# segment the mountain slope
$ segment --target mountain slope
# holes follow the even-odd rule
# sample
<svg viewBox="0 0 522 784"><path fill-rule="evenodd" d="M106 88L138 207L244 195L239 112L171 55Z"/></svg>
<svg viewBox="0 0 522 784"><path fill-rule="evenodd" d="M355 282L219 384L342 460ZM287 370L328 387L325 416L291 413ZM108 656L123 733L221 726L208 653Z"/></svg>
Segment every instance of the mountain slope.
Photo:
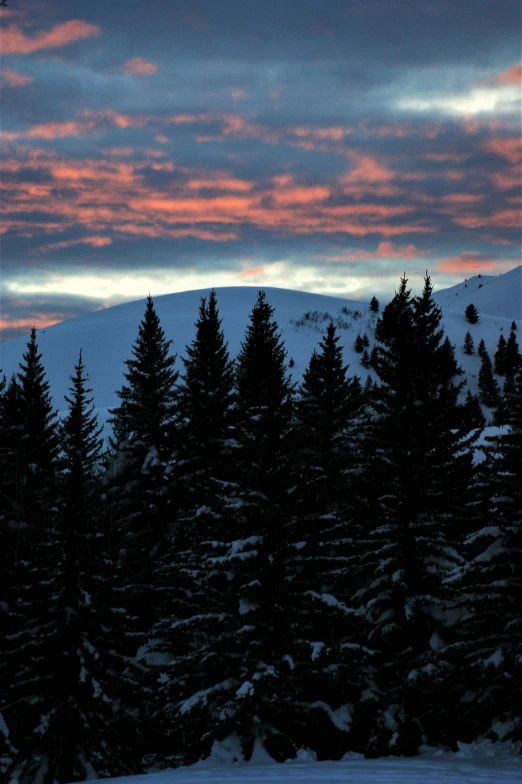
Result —
<svg viewBox="0 0 522 784"><path fill-rule="evenodd" d="M63 322L38 332L38 340L56 408L63 409L71 373L81 348L97 407L103 422L108 408L117 405L116 391L123 382L124 361L129 357L145 307L144 299L113 307ZM294 360L293 379L300 378L331 317L337 323L350 373L359 375L364 380L369 373L360 364L361 355L354 352L353 344L357 334L366 332L372 342L376 316L369 311L369 303L285 289L265 288L268 302L275 307L275 314L290 358ZM521 266L501 276L475 278L435 294L435 300L443 307L445 329L452 343L456 345L457 359L467 374L470 389L475 392L480 362L477 355L467 356L461 351L465 333L469 328L477 345L482 337L492 355L501 331L507 336L513 319L517 320L519 341L522 342L520 296ZM153 301L167 337L173 340L172 351L181 356L195 335L195 322L201 297L208 297L210 289L159 296ZM230 351L233 356L238 352L251 310L257 297L258 287L217 288L218 305ZM1 344L0 368L8 377L16 371L28 338L23 336ZM480 316L479 324L469 325L463 314L469 299L476 305ZM182 372L182 362L178 359L177 368Z"/></svg>

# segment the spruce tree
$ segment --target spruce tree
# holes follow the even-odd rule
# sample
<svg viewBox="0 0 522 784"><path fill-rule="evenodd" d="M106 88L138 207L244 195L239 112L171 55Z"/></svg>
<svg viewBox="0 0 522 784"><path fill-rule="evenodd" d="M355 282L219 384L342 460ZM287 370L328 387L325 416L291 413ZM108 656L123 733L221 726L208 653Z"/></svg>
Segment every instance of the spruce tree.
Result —
<svg viewBox="0 0 522 784"><path fill-rule="evenodd" d="M370 308L371 312L376 313L379 311L379 302L375 296L373 296L370 302Z"/></svg>
<svg viewBox="0 0 522 784"><path fill-rule="evenodd" d="M364 345L363 340L360 335L361 334L358 334L354 343L354 350L358 353L362 353L364 350Z"/></svg>
<svg viewBox="0 0 522 784"><path fill-rule="evenodd" d="M494 363L495 373L502 376L506 374L506 341L503 334L501 333L498 340L497 349L494 356Z"/></svg>
<svg viewBox="0 0 522 784"><path fill-rule="evenodd" d="M385 309L378 331L383 345L377 348L376 369L382 385L374 391L374 419L369 423L366 468L359 493L368 506L361 521L363 533L358 543L360 556L359 601L373 622L368 646L379 649L377 668L378 708L367 752L376 754L392 748L399 753L413 753L423 736L438 740L439 725L433 719L436 707L448 717L452 695L437 693L437 674L441 665L434 657L434 650L446 634L444 612L451 598L444 586L444 579L458 557L457 546L469 528L469 496L472 471L471 436L459 430L458 396L463 385L454 383L455 366L445 347L440 310L433 301L431 282L427 274L422 295L412 300L404 277L394 301Z"/></svg>
<svg viewBox="0 0 522 784"><path fill-rule="evenodd" d="M288 520L285 525L286 553L284 572L292 618L289 628L290 647L288 653L293 664L286 678L287 701L294 702L293 728L294 744L307 746L323 757L341 756L347 748L350 721L344 726L332 722L332 715L348 715L368 685L368 678L364 673L367 652L362 642L366 637L363 619L351 605L353 593L353 542L357 535L352 524L354 498L349 477L358 467L362 394L359 379L348 377L335 325L330 323L317 351L313 353L298 393L294 430L293 470L291 483L294 502L288 510Z"/></svg>
<svg viewBox="0 0 522 784"><path fill-rule="evenodd" d="M8 482L10 496L9 523L14 532L15 550L12 559L12 584L8 593L8 609L6 644L4 652L6 669L10 677L7 688L4 717L10 732L10 740L16 750L12 771L18 775L22 784L44 774L49 765L48 729L52 711L52 696L55 684L54 653L56 648L57 630L53 610L57 588L56 558L60 556L56 546L56 523L60 511L59 444L56 419L34 327L18 373L18 382L12 382L9 389L11 412L11 434L8 445L8 457L14 482Z"/></svg>
<svg viewBox="0 0 522 784"><path fill-rule="evenodd" d="M479 343L477 352L480 359L483 359L486 354L487 356L487 350L485 344L484 339L481 339Z"/></svg>
<svg viewBox="0 0 522 784"><path fill-rule="evenodd" d="M500 400L500 393L498 383L494 377L492 365L487 350L482 353L482 359L478 377L479 396L482 403L488 407L495 409L499 406Z"/></svg>
<svg viewBox="0 0 522 784"><path fill-rule="evenodd" d="M173 450L176 410L176 385L178 374L174 367L176 357L170 354L171 341L166 338L151 297L149 295L144 316L139 326L138 336L131 350L132 358L125 361L127 369L124 375L126 382L117 393L121 404L110 411L113 430L112 451L107 460L107 500L106 511L117 562L123 571L121 577L129 598L129 615L137 618L144 634L155 620L154 605L150 591L156 561L164 546L168 525L175 507L175 488L170 489L166 474Z"/></svg>
<svg viewBox="0 0 522 784"><path fill-rule="evenodd" d="M215 555L217 591L224 592L219 634L200 634L195 638L200 647L199 668L184 690L177 711L183 721L183 742L187 761L208 755L213 741L237 732L246 757L250 757L256 737L263 742L274 756L284 759L291 755L292 745L287 734L286 712L292 703L278 698L289 670L288 608L284 601L287 590L283 577L282 505L286 502L288 486L285 476L292 407L292 388L285 361L286 353L273 316L274 311L261 290L252 312L236 365L236 390L238 405L238 448L236 461L240 486L234 502L226 547L217 549ZM209 621L215 628L214 609L210 603ZM197 626L203 629L206 613L205 608ZM177 625L183 633L184 622Z"/></svg>
<svg viewBox="0 0 522 784"><path fill-rule="evenodd" d="M465 354L471 355L475 352L473 339L469 331L467 331L465 336L463 348Z"/></svg>
<svg viewBox="0 0 522 784"><path fill-rule="evenodd" d="M476 324L479 320L478 312L475 306L471 303L465 308L465 316L468 322L472 324Z"/></svg>
<svg viewBox="0 0 522 784"><path fill-rule="evenodd" d="M522 373L514 379L515 393L511 400L506 427L489 441L485 463L480 467L481 485L478 490L483 499L475 530L471 532L465 543L466 567L456 570L449 580L451 589L459 599L460 618L457 614L458 638L444 653L454 667L448 679L450 688L463 697L455 703L455 718L459 728L459 737L468 742L480 737L522 740L522 714L519 696L522 680L522 624L520 611L522 593Z"/></svg>
<svg viewBox="0 0 522 784"><path fill-rule="evenodd" d="M159 683L157 666L152 668L154 725L160 740L150 752L159 764L172 764L184 753L197 757L205 746L203 729L190 737L195 748L188 750L183 739L184 718L180 713L181 705L219 672L227 636L225 614L236 610L234 581L227 580L228 566L216 566L216 559L229 549L232 533L230 520L235 488L236 419L233 364L230 359L218 312L216 293L212 290L208 302L202 297L194 341L186 349L185 370L179 390L179 424L176 442L176 464L172 473L180 495L178 517L169 530L168 546L158 571L160 603L158 620L154 626L148 656L160 654L163 661Z"/></svg>
<svg viewBox="0 0 522 784"><path fill-rule="evenodd" d="M522 365L522 358L520 354L518 343L516 339L515 333L512 329L505 347L505 375L516 375L519 369Z"/></svg>

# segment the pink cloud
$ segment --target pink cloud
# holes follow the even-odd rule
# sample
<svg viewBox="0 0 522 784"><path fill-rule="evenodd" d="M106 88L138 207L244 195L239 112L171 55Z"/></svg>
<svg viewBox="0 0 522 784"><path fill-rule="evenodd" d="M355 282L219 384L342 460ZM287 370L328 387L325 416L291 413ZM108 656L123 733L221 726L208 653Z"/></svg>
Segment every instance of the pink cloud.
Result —
<svg viewBox="0 0 522 784"><path fill-rule="evenodd" d="M17 24L10 24L3 30L2 41L3 54L27 54L45 49L60 48L74 42L93 36L99 36L101 31L98 25L90 24L82 20L76 19L55 26L50 31L37 33L34 37L27 37Z"/></svg>
<svg viewBox="0 0 522 784"><path fill-rule="evenodd" d="M440 260L436 263L436 271L450 273L461 273L465 272L470 273L498 272L500 268L510 269L513 264L513 260L500 260L496 257L487 256L479 252L473 251L465 251L458 256L445 258Z"/></svg>
<svg viewBox="0 0 522 784"><path fill-rule="evenodd" d="M330 262L343 262L358 261L383 258L392 259L390 258L409 260L421 258L431 254L429 251L424 251L417 248L414 244L396 245L392 242L387 240L381 241L374 252L369 251L362 249L354 249L335 256L329 256L325 259Z"/></svg>
<svg viewBox="0 0 522 784"><path fill-rule="evenodd" d="M121 70L127 74L141 76L147 76L155 74L159 67L154 63L146 61L142 56L136 56L126 61Z"/></svg>
<svg viewBox="0 0 522 784"><path fill-rule="evenodd" d="M240 278L245 278L256 277L265 273L265 266L253 266L255 267L248 268L243 270L236 275Z"/></svg>
<svg viewBox="0 0 522 784"><path fill-rule="evenodd" d="M85 244L90 245L93 247L104 247L112 244L112 239L108 237L96 236L92 236L74 240L66 240L48 244L34 250L33 253L62 249L79 244Z"/></svg>
<svg viewBox="0 0 522 784"><path fill-rule="evenodd" d="M522 142L520 137L512 137L510 138L493 138L487 141L482 145L482 149L505 158L512 164L518 164L522 157Z"/></svg>
<svg viewBox="0 0 522 784"><path fill-rule="evenodd" d="M520 85L522 81L522 63L517 63L498 73L488 76L484 81L485 84L505 85Z"/></svg>
<svg viewBox="0 0 522 784"><path fill-rule="evenodd" d="M21 87L31 83L34 81L34 77L20 74L9 68L5 67L2 71L2 83L10 87Z"/></svg>

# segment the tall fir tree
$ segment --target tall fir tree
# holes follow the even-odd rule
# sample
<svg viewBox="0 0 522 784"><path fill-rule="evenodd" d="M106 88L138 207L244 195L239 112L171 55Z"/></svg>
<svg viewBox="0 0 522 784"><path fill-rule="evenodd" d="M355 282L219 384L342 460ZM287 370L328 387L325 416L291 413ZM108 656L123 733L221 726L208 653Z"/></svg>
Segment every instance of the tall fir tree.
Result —
<svg viewBox="0 0 522 784"><path fill-rule="evenodd" d="M495 374L503 376L506 372L506 341L503 334L501 333L498 340L497 349L494 356L494 362Z"/></svg>
<svg viewBox="0 0 522 784"><path fill-rule="evenodd" d="M485 461L480 467L476 493L482 499L475 529L465 541L466 563L447 580L459 601L460 613L455 616L458 627L458 637L445 653L452 666L448 676L449 686L460 699L455 700L454 712L460 739L469 742L481 737L522 741L522 711L518 696L522 687L522 623L520 610L522 594L522 373L514 379L515 392L507 415L506 427L496 435L489 437Z"/></svg>
<svg viewBox="0 0 522 784"><path fill-rule="evenodd" d="M287 711L288 719L293 721L293 739L296 747L303 746L313 749L321 758L341 757L350 745L349 732L352 726L352 707L369 687L367 648L362 644L367 632L363 618L352 606L355 549L352 545L356 539L353 484L349 478L358 468L363 400L359 379L348 376L335 326L331 321L317 350L313 353L299 389L295 409L291 505L284 528L285 542L284 579L288 591L287 603L291 611L288 651L292 665L285 682L286 699L294 706L294 715Z"/></svg>
<svg viewBox="0 0 522 784"><path fill-rule="evenodd" d="M481 360L481 366L479 371L478 380L479 395L482 403L489 408L494 409L498 408L500 401L500 392L498 383L494 377L492 365L489 355L486 350L483 350Z"/></svg>
<svg viewBox="0 0 522 784"><path fill-rule="evenodd" d="M10 525L14 531L15 550L12 556L12 584L8 593L8 616L6 624L5 666L10 678L7 686L5 718L16 753L13 768L22 784L46 773L49 765L49 753L44 740L52 707L52 694L55 683L53 664L57 630L52 611L57 589L56 548L56 526L60 508L59 445L57 415L53 408L47 380L33 327L16 381L12 382L9 390L12 436L9 440L10 475L16 478L10 482Z"/></svg>
<svg viewBox="0 0 522 784"><path fill-rule="evenodd" d="M155 621L154 601L150 592L156 564L165 546L168 525L176 507L175 490L169 486L167 474L174 441L176 413L176 383L179 375L174 369L176 357L170 354L171 341L166 338L151 297L149 295L144 316L139 326L138 336L131 350L132 358L126 361L125 383L117 393L121 405L110 411L113 430L112 449L107 461L107 501L106 510L115 556L115 563L121 571L120 578L127 591L129 616L134 618L144 635Z"/></svg>
<svg viewBox="0 0 522 784"><path fill-rule="evenodd" d="M235 597L226 574L228 568L216 566L216 558L228 548L232 535L230 528L230 509L235 489L236 419L233 364L230 358L219 316L216 293L211 291L208 302L202 297L194 341L186 349L186 356L183 360L185 370L179 390L179 424L176 442L174 480L180 489L179 514L169 531L169 545L158 572L160 598L159 617L154 627L147 656L162 659L161 676L154 688L153 721L159 740L151 753L157 765L172 764L185 753L197 756L205 746L202 727L190 738L195 747L190 751L185 747L190 734L182 735L181 706L196 692L208 687L219 672L227 638L225 616L235 605ZM152 667L153 680L158 679L158 667Z"/></svg>
<svg viewBox="0 0 522 784"><path fill-rule="evenodd" d="M444 611L451 599L444 587L444 578L458 556L456 548L469 528L469 505L472 470L471 437L459 428L458 396L463 385L454 383L455 361L446 351L440 311L433 300L430 277L426 275L423 294L412 300L404 277L394 301L385 309L378 331L382 345L378 350L376 368L381 384L374 394L374 418L368 429L368 455L359 493L368 504L360 541L359 600L373 623L368 645L379 649L377 688L379 697L368 753L381 753L385 750L413 754L423 736L430 738L436 735L435 704L448 715L450 694L438 695L436 679L427 677L427 673L437 671L432 654L445 637ZM384 324L384 313L394 316Z"/></svg>
<svg viewBox="0 0 522 784"><path fill-rule="evenodd" d="M281 505L288 489L285 475L292 406L292 388L286 367L286 354L271 307L264 292L259 293L236 364L236 388L238 415L238 442L237 461L239 489L232 506L232 518L225 547L215 551L215 589L223 592L219 635L200 633L199 684L193 681L190 694L185 692L177 713L183 717L183 741L187 761L208 755L213 741L236 732L248 759L256 740L264 744L274 756L284 759L293 753L287 733L286 709L293 709L290 702L277 698L291 666L288 660L287 607L283 601L286 589L282 575L284 540L281 528ZM215 610L211 604L209 623L215 628ZM203 617L198 620L198 627L203 630L207 612L203 609Z"/></svg>

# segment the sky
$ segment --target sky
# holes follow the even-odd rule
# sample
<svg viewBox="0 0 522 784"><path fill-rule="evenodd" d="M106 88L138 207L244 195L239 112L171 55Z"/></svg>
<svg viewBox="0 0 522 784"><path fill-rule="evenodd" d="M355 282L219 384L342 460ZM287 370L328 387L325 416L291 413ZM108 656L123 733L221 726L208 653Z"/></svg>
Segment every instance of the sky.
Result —
<svg viewBox="0 0 522 784"><path fill-rule="evenodd" d="M521 9L519 0L302 0L150 0L66 0L9 0L1 10L1 296L0 335L4 339L128 300L211 286L277 286L353 298L391 297L404 271L416 287L426 269L439 289L476 274L499 274L520 264Z"/></svg>

